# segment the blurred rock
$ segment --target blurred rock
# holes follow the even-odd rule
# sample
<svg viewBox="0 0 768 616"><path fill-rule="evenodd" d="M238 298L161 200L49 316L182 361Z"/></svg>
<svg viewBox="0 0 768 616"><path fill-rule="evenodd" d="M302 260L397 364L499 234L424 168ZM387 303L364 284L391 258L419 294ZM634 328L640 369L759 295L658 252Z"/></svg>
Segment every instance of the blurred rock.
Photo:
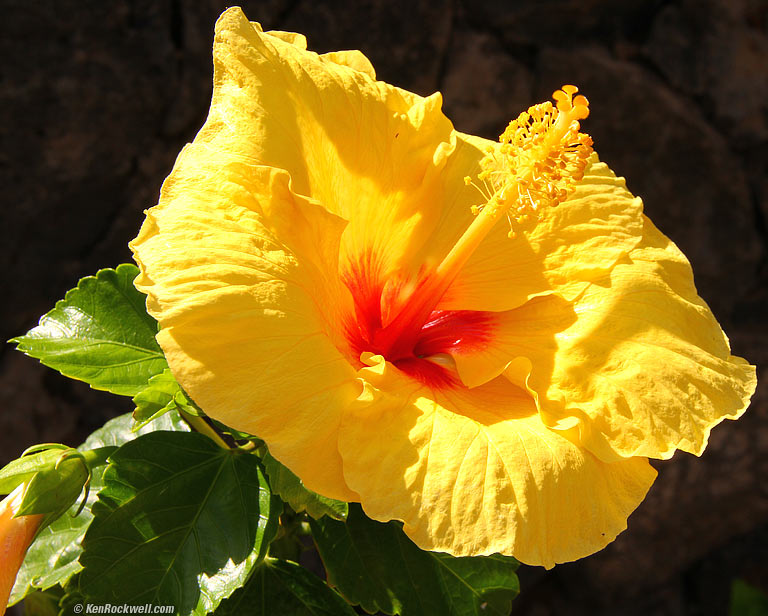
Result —
<svg viewBox="0 0 768 616"><path fill-rule="evenodd" d="M609 0L520 0L513 2L502 0L487 0L477 3L466 0L462 3L466 10L467 18L471 23L494 32L504 42L515 45L530 45L537 48L549 46L565 47L585 41L599 41L606 46L642 38L662 3L660 0L624 0L620 2Z"/></svg>
<svg viewBox="0 0 768 616"><path fill-rule="evenodd" d="M453 122L456 129L463 132L482 136L495 140L511 120L531 104L532 98L533 75L530 69L507 53L497 38L490 34L463 30L454 33L446 64L445 74L441 87L444 100L444 111Z"/></svg>
<svg viewBox="0 0 768 616"><path fill-rule="evenodd" d="M737 2L732 3L707 0L688 0L679 4L666 6L655 19L645 50L657 69L663 74L672 86L689 96L694 96L710 111L717 123L731 139L731 146L753 145L768 140L768 37L745 20L746 7Z"/></svg>

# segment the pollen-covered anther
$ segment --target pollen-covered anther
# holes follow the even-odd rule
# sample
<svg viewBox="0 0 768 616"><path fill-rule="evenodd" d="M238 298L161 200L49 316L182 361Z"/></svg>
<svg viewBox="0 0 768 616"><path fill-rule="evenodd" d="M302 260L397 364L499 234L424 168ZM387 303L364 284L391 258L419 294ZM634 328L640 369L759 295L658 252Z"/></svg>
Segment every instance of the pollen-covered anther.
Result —
<svg viewBox="0 0 768 616"><path fill-rule="evenodd" d="M576 181L582 179L588 158L592 151L592 139L580 131L580 121L589 115L589 102L583 95L573 96L579 91L575 86L566 85L552 94L555 104L547 102L531 107L510 123L499 139L500 145L488 148L480 164L482 171L477 175L478 184L470 180L465 182L476 187L484 195L485 204L472 207L473 214L484 212L495 217L505 213L513 226L537 219L542 209L556 206L568 197Z"/></svg>

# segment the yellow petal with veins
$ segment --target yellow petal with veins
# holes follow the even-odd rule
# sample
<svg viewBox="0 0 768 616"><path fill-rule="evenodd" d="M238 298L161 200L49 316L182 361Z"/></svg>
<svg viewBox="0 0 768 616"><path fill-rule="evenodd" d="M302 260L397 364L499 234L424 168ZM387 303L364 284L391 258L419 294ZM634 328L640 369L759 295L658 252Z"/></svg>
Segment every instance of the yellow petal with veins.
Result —
<svg viewBox="0 0 768 616"><path fill-rule="evenodd" d="M264 33L258 24L250 24L238 7L226 11L217 22L214 46L214 90L209 118L196 139L251 163L285 169L290 174L294 191L318 200L330 211L350 222L341 244L341 262L354 261L361 255L372 253L380 259L385 273L397 268L408 243L420 243L433 225L443 199L439 174L453 145L452 125L442 113L440 94L424 98L372 79L373 69L361 52L338 52L321 56L286 41L285 33Z"/></svg>
<svg viewBox="0 0 768 616"><path fill-rule="evenodd" d="M367 386L342 422L339 440L347 483L360 495L363 508L370 517L384 521L393 518L403 520L405 533L421 548L451 553L458 556L499 553L512 554L526 564L548 566L581 558L602 548L626 527L626 519L643 498L657 474L643 457L606 463L544 426L529 395L502 378L477 389L436 392L418 385L380 358L370 358L371 367L359 371Z"/></svg>
<svg viewBox="0 0 768 616"><path fill-rule="evenodd" d="M376 76L374 67L365 55L361 52L357 50L345 50L341 51L329 52L321 55L320 58L340 65L348 67L362 73L375 80Z"/></svg>
<svg viewBox="0 0 768 616"><path fill-rule="evenodd" d="M273 30L268 33L271 36L294 46L301 50L307 50L307 39L303 34L284 31L277 31ZM252 25L259 30L261 29L260 24L252 21Z"/></svg>
<svg viewBox="0 0 768 616"><path fill-rule="evenodd" d="M705 303L697 295L688 261L676 247L645 218L644 241L606 277L589 286L573 304L576 320L570 327L555 334L557 352L553 357L532 348L528 355L533 368L527 385L537 394L544 421L551 425L579 426L578 440L603 459L610 460L619 457L642 456L667 459L678 449L698 455L705 449L711 429L723 420L738 418L746 409L756 384L755 368L730 352L728 341Z"/></svg>
<svg viewBox="0 0 768 616"><path fill-rule="evenodd" d="M536 370L545 373L551 368L558 349L556 334L567 329L576 322L577 317L571 303L556 295L547 295L533 298L518 308L495 314L492 326L492 335L485 346L465 352L459 349L451 353L462 383L471 389L484 384L505 373L510 363L519 357L536 361ZM515 382L520 386L525 387L526 372L522 380Z"/></svg>

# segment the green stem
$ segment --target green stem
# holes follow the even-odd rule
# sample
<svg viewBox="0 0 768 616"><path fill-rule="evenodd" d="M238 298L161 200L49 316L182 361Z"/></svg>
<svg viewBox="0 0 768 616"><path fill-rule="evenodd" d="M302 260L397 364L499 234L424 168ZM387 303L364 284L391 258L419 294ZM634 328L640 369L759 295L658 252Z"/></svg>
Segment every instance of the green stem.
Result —
<svg viewBox="0 0 768 616"><path fill-rule="evenodd" d="M209 437L218 445L224 449L230 449L230 447L214 429L206 422L204 418L192 415L180 409L178 409L183 419L196 431Z"/></svg>
<svg viewBox="0 0 768 616"><path fill-rule="evenodd" d="M89 469L92 469L107 463L107 458L119 448L115 446L107 446L103 447L97 448L83 452L83 458Z"/></svg>

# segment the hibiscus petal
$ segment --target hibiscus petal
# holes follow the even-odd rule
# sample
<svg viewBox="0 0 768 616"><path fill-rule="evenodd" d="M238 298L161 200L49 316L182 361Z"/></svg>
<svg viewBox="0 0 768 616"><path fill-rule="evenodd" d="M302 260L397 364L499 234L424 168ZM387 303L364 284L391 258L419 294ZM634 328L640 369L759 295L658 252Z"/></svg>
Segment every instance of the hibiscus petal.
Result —
<svg viewBox="0 0 768 616"><path fill-rule="evenodd" d="M557 207L541 210L540 220L516 229L517 237L513 240L508 238L509 225L499 222L476 250L451 286L439 307L443 309L503 311L518 307L534 296L554 292L568 299L576 296L588 283L603 276L640 241L642 233L642 202L627 190L623 178L618 177L593 154L582 178L569 198ZM475 137L462 135L445 171L447 201L445 209L426 250L440 255L448 250L471 222L470 204L483 202L476 188L463 186L463 176L476 176L483 149L493 144ZM430 261L429 255L423 254L419 258Z"/></svg>
<svg viewBox="0 0 768 616"><path fill-rule="evenodd" d="M338 52L321 56L285 41L284 32L274 36L249 23L238 7L226 11L217 22L214 46L214 91L209 118L196 140L212 144L263 165L285 169L290 173L295 191L320 201L327 209L351 221L342 241L342 262L373 252L384 262L385 271L397 269L405 246L429 232L442 204L441 184L436 180L452 145L452 126L440 110L441 98L438 93L426 99L375 80L370 62L359 52Z"/></svg>
<svg viewBox="0 0 768 616"><path fill-rule="evenodd" d="M137 288L148 294L148 310L161 324L158 340L178 381L208 415L232 427L260 436L268 442L271 452L300 476L310 488L333 498L354 499L343 478L335 436L343 409L360 393L354 371L337 347L345 344L338 325L340 313L348 310L343 301L351 301L337 274L339 239L346 223L317 204L292 193L286 172L244 164L204 144L195 144L184 149L164 186L159 205L149 211L141 232L131 245L142 272L136 281Z"/></svg>
<svg viewBox="0 0 768 616"><path fill-rule="evenodd" d="M645 495L657 474L643 457L606 464L543 425L528 394L502 378L478 389L435 392L420 386L391 365L373 357L373 366L359 371L366 383L364 392L342 422L339 440L347 483L359 494L364 509L370 517L384 521L394 518L404 521L404 530L421 548L463 555L512 554L524 563L552 567L556 563L574 560L601 549L626 527L626 520Z"/></svg>
<svg viewBox="0 0 768 616"><path fill-rule="evenodd" d="M553 357L531 351L532 372L527 385L537 393L543 419L550 425L579 426L578 440L604 460L634 456L668 459L677 448L698 455L705 449L711 429L725 419L737 419L746 409L756 384L755 368L742 359L731 355L728 341L706 304L697 295L688 261L675 245L645 219L643 242L605 278L590 286L573 304L577 319L571 327L556 335L558 351Z"/></svg>
<svg viewBox="0 0 768 616"><path fill-rule="evenodd" d="M320 58L340 65L348 67L363 73L372 79L376 79L375 69L368 58L359 50L344 50L340 51L329 52L321 55Z"/></svg>
<svg viewBox="0 0 768 616"><path fill-rule="evenodd" d="M301 50L307 50L307 40L304 34L284 31L273 30L269 32L270 36L277 38L296 47ZM261 26L256 22L251 22L254 27L260 30Z"/></svg>
<svg viewBox="0 0 768 616"><path fill-rule="evenodd" d="M488 382L505 372L514 359L536 357L538 370L543 370L552 365L557 348L556 334L566 329L576 321L576 316L571 303L556 295L548 295L535 297L516 309L493 314L493 319L489 328L492 333L488 336L485 345L477 345L466 350L462 345L451 351L461 381L468 387L473 388ZM515 384L525 387L525 379Z"/></svg>

